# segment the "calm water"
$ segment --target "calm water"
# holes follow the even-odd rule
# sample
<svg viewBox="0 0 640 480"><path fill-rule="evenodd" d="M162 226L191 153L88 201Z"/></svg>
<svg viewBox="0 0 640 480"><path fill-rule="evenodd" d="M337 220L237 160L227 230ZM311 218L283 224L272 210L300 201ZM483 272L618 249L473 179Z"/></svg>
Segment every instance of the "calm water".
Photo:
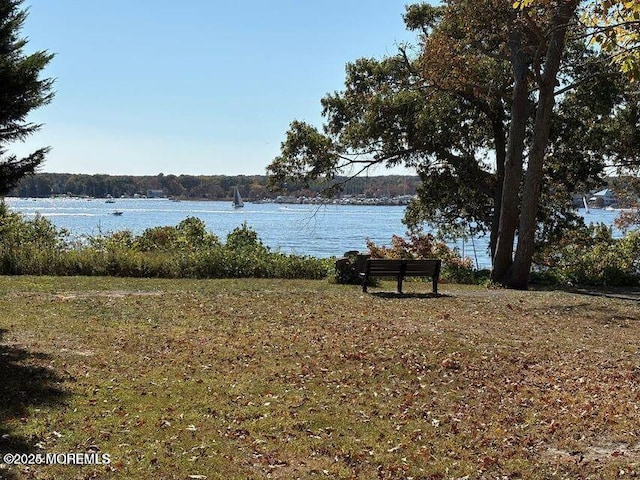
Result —
<svg viewBox="0 0 640 480"><path fill-rule="evenodd" d="M92 235L127 229L137 234L150 227L176 224L190 216L196 216L205 222L209 230L224 239L226 234L245 221L256 231L265 245L284 252L322 257L339 256L347 250L366 250L365 238L369 238L379 244L388 245L392 235L402 235L407 230L401 222L405 206L361 206L339 205L317 206L307 205L256 204L246 203L244 208L234 210L229 202L184 201L174 202L164 199L117 199L115 203L110 204L101 199L79 199L67 198L45 199L29 199L7 198L6 203L13 210L30 217L39 214L48 218L58 227L66 228L74 235ZM465 256L471 257L479 268L490 268L490 260L487 254L487 238L477 238L472 241L460 242L451 246L457 246ZM592 210L586 217L588 221L612 224L618 213L613 211ZM121 216L116 216L111 213L116 210L123 212Z"/></svg>

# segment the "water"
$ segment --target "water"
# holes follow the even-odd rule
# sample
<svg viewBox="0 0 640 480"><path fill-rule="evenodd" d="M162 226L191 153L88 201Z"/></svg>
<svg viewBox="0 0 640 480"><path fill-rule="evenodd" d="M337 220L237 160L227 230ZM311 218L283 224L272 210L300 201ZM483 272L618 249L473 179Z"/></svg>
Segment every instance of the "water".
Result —
<svg viewBox="0 0 640 480"><path fill-rule="evenodd" d="M174 202L166 199L117 199L115 203L105 203L104 199L51 198L35 199L7 198L6 203L13 210L30 217L39 214L49 219L58 227L67 229L74 235L93 235L127 229L137 234L150 227L176 224L190 216L198 217L206 223L208 229L223 239L236 227L245 222L256 231L265 245L285 252L323 257L338 256L349 250L365 250L365 238L370 238L377 243L388 243L392 234L403 234L406 229L401 222L404 210L401 206L286 205L245 203L244 208L234 209L229 202L189 201ZM123 212L119 217L112 214L115 210Z"/></svg>
<svg viewBox="0 0 640 480"><path fill-rule="evenodd" d="M53 198L33 199L7 198L6 203L14 211L20 212L29 218L39 214L51 220L57 227L69 230L74 236L93 235L127 229L137 234L150 227L169 225L176 225L189 216L198 217L206 223L208 229L223 239L236 227L245 222L256 231L265 245L283 252L320 257L341 256L346 250L366 250L365 239L369 238L377 244L388 245L392 235L403 235L407 229L401 222L406 207L393 206L329 205L325 206L303 205L261 204L245 203L244 208L234 209L229 202L185 201L175 202L165 199L117 199L115 203L105 203L104 199ZM487 252L488 240L485 236L471 240L454 242L449 245L458 248L463 255L472 258L479 268L490 268L490 259ZM603 210L592 210L584 217L588 222L612 224L619 212ZM123 212L120 216L112 215L115 210Z"/></svg>

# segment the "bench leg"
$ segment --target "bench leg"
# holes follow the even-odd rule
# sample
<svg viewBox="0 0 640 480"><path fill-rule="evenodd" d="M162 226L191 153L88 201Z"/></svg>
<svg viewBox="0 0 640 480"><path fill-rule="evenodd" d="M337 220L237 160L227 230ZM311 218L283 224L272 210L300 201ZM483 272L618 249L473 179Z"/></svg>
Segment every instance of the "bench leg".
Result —
<svg viewBox="0 0 640 480"><path fill-rule="evenodd" d="M367 291L368 280L368 276L366 273L363 278L362 289L365 294Z"/></svg>
<svg viewBox="0 0 640 480"><path fill-rule="evenodd" d="M438 277L433 277L433 293L436 294L438 293L438 286L437 288L438 281Z"/></svg>
<svg viewBox="0 0 640 480"><path fill-rule="evenodd" d="M402 294L402 286L403 276L401 275L399 275L397 279L397 292L401 294Z"/></svg>

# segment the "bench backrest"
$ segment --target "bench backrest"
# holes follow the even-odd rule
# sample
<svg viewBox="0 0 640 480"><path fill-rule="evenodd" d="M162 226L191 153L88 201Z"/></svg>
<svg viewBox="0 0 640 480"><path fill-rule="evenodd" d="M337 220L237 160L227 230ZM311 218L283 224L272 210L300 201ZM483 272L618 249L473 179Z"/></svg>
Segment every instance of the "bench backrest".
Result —
<svg viewBox="0 0 640 480"><path fill-rule="evenodd" d="M366 263L366 271L371 275L375 276L376 274L397 275L401 274L412 275L422 275L432 277L439 274L441 260L434 259L418 260L373 259L368 259Z"/></svg>

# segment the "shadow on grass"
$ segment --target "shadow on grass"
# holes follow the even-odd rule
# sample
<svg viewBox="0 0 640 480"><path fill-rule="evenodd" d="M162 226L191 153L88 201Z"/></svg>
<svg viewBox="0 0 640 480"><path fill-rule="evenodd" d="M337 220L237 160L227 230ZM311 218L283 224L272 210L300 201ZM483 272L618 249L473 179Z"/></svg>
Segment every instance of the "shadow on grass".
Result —
<svg viewBox="0 0 640 480"><path fill-rule="evenodd" d="M0 454L9 453L26 453L38 451L36 445L38 438L25 438L17 435L11 426L12 423L19 422L27 419L29 407L35 407L55 405L62 403L68 394L58 386L62 380L56 373L41 365L51 357L46 354L31 352L17 346L3 344L3 338L7 331L0 328ZM0 479L13 479L18 478L12 470L0 469Z"/></svg>
<svg viewBox="0 0 640 480"><path fill-rule="evenodd" d="M610 305L591 302L585 300L573 305L565 303L546 303L542 305L527 308L529 312L537 312L542 315L546 315L550 312L559 312L568 318L577 319L584 319L587 321L594 321L600 324L609 326L613 325L621 327L629 326L629 322L636 322L640 320L636 314L632 313L625 313L624 309L620 310ZM613 298L620 299L620 297L609 297L608 295L577 292L571 290L571 293L588 296ZM625 298L622 300L631 300L636 303L637 300Z"/></svg>
<svg viewBox="0 0 640 480"><path fill-rule="evenodd" d="M369 294L376 297L386 299L400 299L404 298L417 299L426 299L445 298L450 296L445 294L425 293L418 293L412 292L404 293L390 292L370 292Z"/></svg>
<svg viewBox="0 0 640 480"><path fill-rule="evenodd" d="M580 295L633 301L640 303L640 286L615 287L597 286L566 286L531 284L530 289L534 291L557 291Z"/></svg>
<svg viewBox="0 0 640 480"><path fill-rule="evenodd" d="M601 287L599 288L573 288L565 290L568 292L580 295L601 297L632 301L640 303L640 291L637 287L631 288L612 288Z"/></svg>

